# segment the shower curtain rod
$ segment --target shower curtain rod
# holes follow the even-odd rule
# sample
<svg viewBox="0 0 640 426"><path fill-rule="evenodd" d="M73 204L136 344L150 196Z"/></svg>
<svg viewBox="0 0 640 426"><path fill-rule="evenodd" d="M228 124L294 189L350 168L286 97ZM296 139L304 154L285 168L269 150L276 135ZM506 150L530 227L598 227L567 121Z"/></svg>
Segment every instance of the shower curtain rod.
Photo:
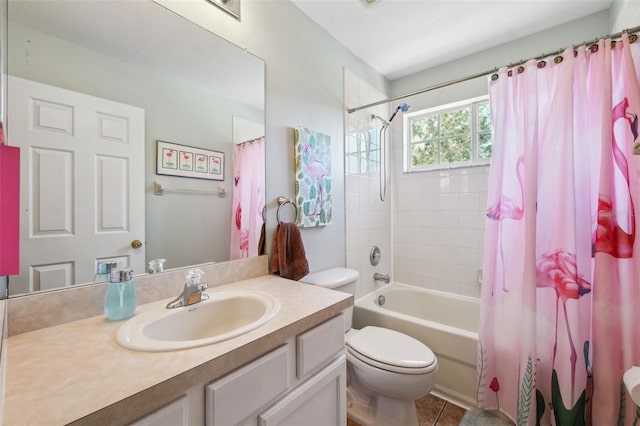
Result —
<svg viewBox="0 0 640 426"><path fill-rule="evenodd" d="M434 90L471 80L497 72L501 67L479 73L451 80L445 82L430 86L411 92L361 106L347 109L347 113L351 113L368 108L402 99ZM640 25L632 28L624 30L620 32L595 39L591 42L585 42L571 46L574 49L582 45L591 44L595 43L604 38L618 38L624 33L634 33L640 31ZM538 60L543 58L562 53L567 47L548 53L544 53L532 59ZM525 60L507 65L510 68L521 65L530 60L530 59Z"/></svg>
<svg viewBox="0 0 640 426"><path fill-rule="evenodd" d="M265 137L263 136L252 139L235 144L238 146L242 146L246 144L251 144L255 142L260 140L261 139Z"/></svg>

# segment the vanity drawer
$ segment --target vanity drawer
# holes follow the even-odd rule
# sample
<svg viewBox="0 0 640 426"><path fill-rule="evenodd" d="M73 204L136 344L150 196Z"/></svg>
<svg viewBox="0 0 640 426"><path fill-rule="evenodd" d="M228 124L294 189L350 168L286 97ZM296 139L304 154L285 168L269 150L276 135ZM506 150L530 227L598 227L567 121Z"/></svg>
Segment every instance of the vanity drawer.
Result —
<svg viewBox="0 0 640 426"><path fill-rule="evenodd" d="M304 377L330 362L338 352L344 350L344 319L342 314L339 315L308 331L297 336L296 341L296 354L297 358L296 369L296 374L298 378Z"/></svg>
<svg viewBox="0 0 640 426"><path fill-rule="evenodd" d="M269 353L226 376L206 386L206 426L236 425L243 420L251 413L273 401L288 389L289 376L288 371L289 345L285 345Z"/></svg>

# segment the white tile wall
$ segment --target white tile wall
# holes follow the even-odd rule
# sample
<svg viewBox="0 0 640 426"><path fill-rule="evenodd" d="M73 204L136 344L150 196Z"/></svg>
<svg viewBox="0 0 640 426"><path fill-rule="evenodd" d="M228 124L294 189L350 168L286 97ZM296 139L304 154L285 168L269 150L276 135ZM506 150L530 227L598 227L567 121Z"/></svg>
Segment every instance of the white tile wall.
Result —
<svg viewBox="0 0 640 426"><path fill-rule="evenodd" d="M465 295L479 297L478 273L482 266L482 257L487 189L488 166L416 173L394 173L395 184L394 235L393 243L394 281Z"/></svg>
<svg viewBox="0 0 640 426"><path fill-rule="evenodd" d="M388 179L387 197L383 203L379 198L379 179L377 171L350 172L345 166L347 173L345 178L347 253L346 266L360 271L360 279L356 299L377 289L382 283L373 281L373 274L377 272L391 275L392 256L391 201L391 187ZM385 98L384 94L376 90L350 71L345 70L345 99L349 108L373 102ZM388 106L384 105L345 115L345 141L352 134L359 131L365 131L374 128L375 123L370 120L372 113L387 118L389 114ZM377 267L369 264L369 253L374 244L381 249L382 259Z"/></svg>
<svg viewBox="0 0 640 426"><path fill-rule="evenodd" d="M393 281L475 297L481 296L478 276L482 263L484 230L488 175L488 166L415 173L404 173L398 167L398 154L401 150L401 120L395 120L391 131L387 134L390 155L394 155L395 161L389 162L390 176L387 185L387 198L383 203L379 199L378 172L349 173L346 167L345 189L346 199L347 267L359 270L361 276L356 299L378 288L382 283L372 281L374 272L391 275ZM374 102L385 97L347 69L345 73L345 97L348 108ZM371 114L389 117L389 106L380 106L345 115L345 139L356 132L372 128ZM382 262L376 267L370 266L369 253L373 245L379 246L382 252ZM392 132L396 139L391 141Z"/></svg>

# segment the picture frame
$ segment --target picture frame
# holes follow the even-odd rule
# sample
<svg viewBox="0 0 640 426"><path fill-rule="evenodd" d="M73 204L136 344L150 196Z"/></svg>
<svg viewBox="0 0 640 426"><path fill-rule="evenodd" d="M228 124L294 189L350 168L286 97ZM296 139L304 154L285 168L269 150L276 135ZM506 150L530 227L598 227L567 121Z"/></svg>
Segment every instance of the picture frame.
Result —
<svg viewBox="0 0 640 426"><path fill-rule="evenodd" d="M240 21L241 16L240 9L240 4L241 0L206 0L210 3L213 4Z"/></svg>
<svg viewBox="0 0 640 426"><path fill-rule="evenodd" d="M157 154L156 167L156 174L183 177L213 180L220 181L224 181L225 157L225 152L210 150L158 140L156 142Z"/></svg>
<svg viewBox="0 0 640 426"><path fill-rule="evenodd" d="M300 228L323 226L330 224L332 220L331 150L331 136L303 127L294 128L295 172L295 200L298 207L299 217L297 222Z"/></svg>

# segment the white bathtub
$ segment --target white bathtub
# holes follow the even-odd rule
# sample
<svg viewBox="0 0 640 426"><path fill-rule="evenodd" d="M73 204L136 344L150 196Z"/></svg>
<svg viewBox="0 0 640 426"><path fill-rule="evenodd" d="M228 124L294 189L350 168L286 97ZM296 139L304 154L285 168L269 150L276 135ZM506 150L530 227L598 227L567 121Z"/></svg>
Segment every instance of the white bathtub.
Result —
<svg viewBox="0 0 640 426"><path fill-rule="evenodd" d="M478 299L396 283L392 283L360 299L354 305L353 326L359 329L369 324L384 327L405 333L421 341L431 348L438 358L439 368L434 393L462 404L470 406L476 406L476 361L480 304ZM381 306L378 299L382 294L386 302Z"/></svg>

